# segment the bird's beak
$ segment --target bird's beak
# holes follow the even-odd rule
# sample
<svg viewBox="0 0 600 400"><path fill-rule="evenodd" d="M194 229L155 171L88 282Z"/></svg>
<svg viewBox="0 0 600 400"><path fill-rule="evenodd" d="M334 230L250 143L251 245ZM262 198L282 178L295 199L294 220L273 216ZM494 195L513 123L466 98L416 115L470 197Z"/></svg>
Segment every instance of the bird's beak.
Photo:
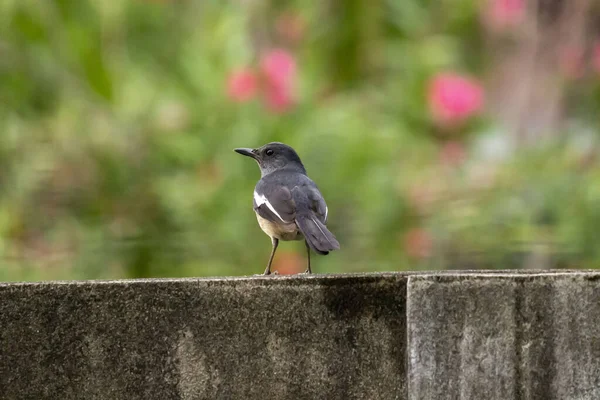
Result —
<svg viewBox="0 0 600 400"><path fill-rule="evenodd" d="M256 160L258 160L258 156L256 150L249 148L235 148L234 151L245 156L248 156L255 159Z"/></svg>

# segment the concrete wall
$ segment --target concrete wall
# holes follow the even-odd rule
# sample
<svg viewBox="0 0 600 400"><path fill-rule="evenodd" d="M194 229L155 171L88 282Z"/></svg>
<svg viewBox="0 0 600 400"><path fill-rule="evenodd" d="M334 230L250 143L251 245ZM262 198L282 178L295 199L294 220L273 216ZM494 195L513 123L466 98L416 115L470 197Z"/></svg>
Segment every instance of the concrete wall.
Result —
<svg viewBox="0 0 600 400"><path fill-rule="evenodd" d="M600 399L600 273L586 272L554 273L451 273L433 274L391 274L212 279L151 280L25 284L0 284L0 399L352 399Z"/></svg>

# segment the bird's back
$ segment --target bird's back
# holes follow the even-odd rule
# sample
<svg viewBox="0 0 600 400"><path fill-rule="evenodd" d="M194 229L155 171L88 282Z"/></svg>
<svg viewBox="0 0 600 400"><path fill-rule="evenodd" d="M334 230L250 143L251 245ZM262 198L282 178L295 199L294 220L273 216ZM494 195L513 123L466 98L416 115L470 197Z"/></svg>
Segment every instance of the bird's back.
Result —
<svg viewBox="0 0 600 400"><path fill-rule="evenodd" d="M315 188L317 188L316 184L305 174L294 169L290 168L283 168L266 175L260 179L256 186L256 189L262 189L268 186L286 186L290 191L296 186Z"/></svg>
<svg viewBox="0 0 600 400"><path fill-rule="evenodd" d="M291 195L291 199L293 203L294 212L312 212L324 223L326 222L327 206L316 184L306 174L290 169L281 169L263 177L257 184L255 190L256 193L264 194L267 198L271 197L273 189L280 190L283 186Z"/></svg>

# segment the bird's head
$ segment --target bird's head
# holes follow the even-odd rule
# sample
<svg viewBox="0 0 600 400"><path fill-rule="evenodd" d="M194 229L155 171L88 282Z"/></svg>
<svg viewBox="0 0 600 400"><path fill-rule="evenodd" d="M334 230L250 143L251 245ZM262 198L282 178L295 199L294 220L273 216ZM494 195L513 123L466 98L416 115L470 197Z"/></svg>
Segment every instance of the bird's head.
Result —
<svg viewBox="0 0 600 400"><path fill-rule="evenodd" d="M248 148L237 148L233 150L238 153L252 158L256 160L261 170L261 175L264 176L279 169L288 168L296 170L302 173L306 172L302 163L296 151L291 147L282 143L276 142L271 142L259 148L254 149Z"/></svg>

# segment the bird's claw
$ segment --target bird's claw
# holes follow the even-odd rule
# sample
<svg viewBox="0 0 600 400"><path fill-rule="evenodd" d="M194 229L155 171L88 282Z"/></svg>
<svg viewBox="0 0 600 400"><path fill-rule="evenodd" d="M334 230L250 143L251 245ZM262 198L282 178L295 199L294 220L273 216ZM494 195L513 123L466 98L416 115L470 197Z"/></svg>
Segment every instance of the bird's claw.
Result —
<svg viewBox="0 0 600 400"><path fill-rule="evenodd" d="M275 275L279 275L278 271L271 271L273 272L268 272L267 274L267 272L260 274L255 274L252 276L264 276Z"/></svg>

